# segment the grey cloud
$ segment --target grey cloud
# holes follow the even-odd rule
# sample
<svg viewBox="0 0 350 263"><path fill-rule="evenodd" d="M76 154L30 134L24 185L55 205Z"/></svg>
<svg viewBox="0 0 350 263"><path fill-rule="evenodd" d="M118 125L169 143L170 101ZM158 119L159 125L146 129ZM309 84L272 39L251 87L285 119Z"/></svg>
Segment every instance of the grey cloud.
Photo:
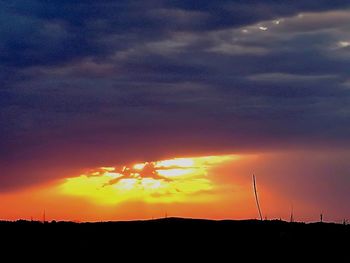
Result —
<svg viewBox="0 0 350 263"><path fill-rule="evenodd" d="M324 1L316 5L311 0L284 6L271 1L255 3L257 8L233 1L204 1L200 4L165 1L154 1L152 8L146 8L144 1L89 1L74 6L68 1L34 2L23 5L23 1L15 1L2 9L0 31L2 42L0 46L0 80L2 84L0 88L0 154L2 162L11 164L0 180L8 181L7 188L18 184L17 180L10 180L20 169L15 168L17 159L38 170L40 160L50 159L46 168L67 164L78 167L117 160L124 161L134 158L154 159L168 154L171 148L174 155L186 152L220 152L280 147L284 145L306 145L310 147L321 142L327 142L328 146L348 145L349 121L349 90L347 86L350 64L347 48L338 48L337 43L349 40L346 22L348 11L320 12L332 8ZM35 177L34 172L26 178L18 179L29 183ZM342 23L338 23L335 14L340 14ZM341 2L336 0L335 7L342 8ZM45 173L41 172L39 181L45 179ZM305 13L302 18L298 17L299 12Z"/></svg>
<svg viewBox="0 0 350 263"><path fill-rule="evenodd" d="M321 81L325 81L334 79L338 79L336 75L307 75L293 74L274 72L276 73L266 73L253 75L248 77L249 80L255 81L260 82L258 81L267 82L283 83L288 82L304 82Z"/></svg>

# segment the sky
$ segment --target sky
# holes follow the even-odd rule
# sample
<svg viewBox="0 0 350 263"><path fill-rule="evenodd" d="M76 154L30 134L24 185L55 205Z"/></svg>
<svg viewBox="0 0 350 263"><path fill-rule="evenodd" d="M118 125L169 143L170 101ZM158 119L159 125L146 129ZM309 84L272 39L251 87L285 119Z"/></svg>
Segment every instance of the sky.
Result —
<svg viewBox="0 0 350 263"><path fill-rule="evenodd" d="M41 218L45 209L48 219L87 221L136 219L168 216L178 216L223 219L258 218L252 188L252 173L256 175L259 195L264 217L289 219L292 208L296 220L317 221L321 212L325 220L339 222L350 217L350 85L350 2L345 0L262 1L254 0L181 1L169 0L128 1L124 0L74 1L13 0L0 2L0 219ZM163 165L171 159L172 166Z"/></svg>

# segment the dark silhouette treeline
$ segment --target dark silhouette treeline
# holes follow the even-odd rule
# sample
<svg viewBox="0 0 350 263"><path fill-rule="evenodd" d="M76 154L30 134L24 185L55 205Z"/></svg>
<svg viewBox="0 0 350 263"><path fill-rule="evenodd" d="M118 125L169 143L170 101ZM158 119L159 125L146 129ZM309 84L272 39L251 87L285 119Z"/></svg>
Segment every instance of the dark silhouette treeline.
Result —
<svg viewBox="0 0 350 263"><path fill-rule="evenodd" d="M321 253L324 246L328 251L332 247L338 250L338 255L348 250L350 243L350 225L329 223L293 223L277 220L266 221L250 220L237 221L233 220L223 220L219 221L196 219L164 218L152 220L84 223L64 222L45 222L20 220L15 222L1 221L0 226L1 248L10 247L21 247L37 249L59 249L62 253L69 250L78 251L135 251L136 255L140 251L167 251L173 253L210 253L229 254L234 251L238 253L245 249L251 250L252 255L258 250L271 251L287 250L292 254L301 249L310 250L311 246L317 249L315 253Z"/></svg>

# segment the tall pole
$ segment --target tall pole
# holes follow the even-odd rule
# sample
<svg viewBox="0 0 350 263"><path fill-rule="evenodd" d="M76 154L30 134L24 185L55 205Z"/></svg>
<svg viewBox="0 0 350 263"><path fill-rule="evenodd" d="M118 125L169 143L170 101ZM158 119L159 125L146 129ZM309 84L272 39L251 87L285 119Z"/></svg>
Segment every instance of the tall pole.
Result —
<svg viewBox="0 0 350 263"><path fill-rule="evenodd" d="M261 211L259 202L258 197L256 183L256 179L254 173L253 176L253 184L255 197L256 203L258 210L261 222L263 220L262 213Z"/></svg>

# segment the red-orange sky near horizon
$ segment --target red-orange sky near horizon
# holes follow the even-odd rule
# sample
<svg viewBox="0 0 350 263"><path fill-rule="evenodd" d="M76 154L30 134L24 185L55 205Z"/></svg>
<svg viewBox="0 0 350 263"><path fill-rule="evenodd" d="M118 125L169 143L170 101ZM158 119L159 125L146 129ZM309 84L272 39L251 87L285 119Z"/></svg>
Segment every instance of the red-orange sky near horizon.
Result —
<svg viewBox="0 0 350 263"><path fill-rule="evenodd" d="M263 216L269 219L280 219L289 220L292 205L294 212L294 218L304 221L317 221L320 212L324 213L328 219L334 221L341 220L341 215L317 202L318 198L304 198L302 193L297 193L303 186L297 186L293 180L284 184L278 181L278 176L271 176L271 172L278 173L286 165L278 153L278 158L273 154L233 154L187 157L177 157L149 162L143 162L100 167L93 169L87 169L84 173L67 176L63 179L50 181L24 188L0 194L0 219L11 220L24 219L43 220L43 212L48 220L99 221L145 219L158 218L167 216L219 219L235 219L258 218L252 185L252 173L256 172L258 192L263 212ZM293 156L289 154L287 159L291 160ZM251 168L255 166L257 170Z"/></svg>

